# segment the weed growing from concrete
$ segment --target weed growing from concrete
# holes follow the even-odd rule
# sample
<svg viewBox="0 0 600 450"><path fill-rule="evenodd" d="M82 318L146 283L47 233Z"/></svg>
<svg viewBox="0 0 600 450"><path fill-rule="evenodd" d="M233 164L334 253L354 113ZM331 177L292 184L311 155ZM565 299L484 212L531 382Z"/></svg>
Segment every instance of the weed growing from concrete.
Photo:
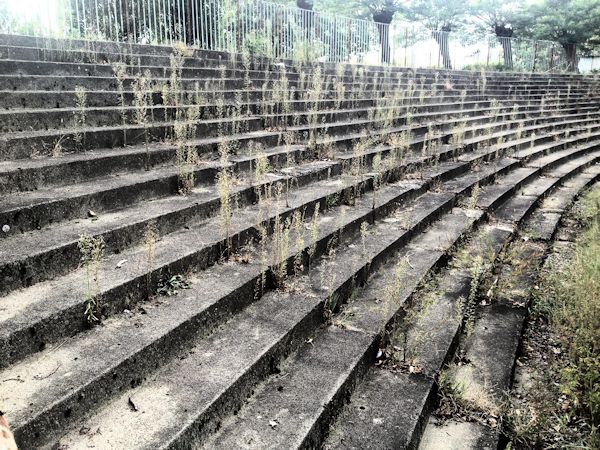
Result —
<svg viewBox="0 0 600 450"><path fill-rule="evenodd" d="M80 146L83 142L85 138L85 132L82 132L86 125L87 109L87 93L85 88L80 86L76 86L75 90L76 100L75 98L76 109L74 112L75 126L76 130L74 136L75 143Z"/></svg>
<svg viewBox="0 0 600 450"><path fill-rule="evenodd" d="M149 297L152 290L151 291L152 280L153 264L154 260L155 246L159 236L157 226L153 223L148 223L144 229L143 238L143 242L145 249L145 262L146 284L146 292Z"/></svg>
<svg viewBox="0 0 600 450"><path fill-rule="evenodd" d="M178 170L179 192L183 194L190 194L195 184L195 174L194 170L197 160L197 153L194 145L190 144L190 140L195 136L196 132L197 122L199 118L199 107L195 105L188 108L184 120L176 120L174 125L176 148L176 162Z"/></svg>
<svg viewBox="0 0 600 450"><path fill-rule="evenodd" d="M484 263L482 255L477 255L473 260L470 271L471 279L469 294L464 305L464 312L465 322L464 329L468 337L472 333L475 322L475 313L478 291L484 275Z"/></svg>
<svg viewBox="0 0 600 450"><path fill-rule="evenodd" d="M372 208L375 209L376 205L377 193L381 187L383 179L382 171L382 167L381 152L377 152L373 158L372 162L373 180L373 199Z"/></svg>
<svg viewBox="0 0 600 450"><path fill-rule="evenodd" d="M173 296L178 294L182 290L191 289L191 283L184 275L178 274L179 275L174 275L162 281L158 282L156 294L162 296Z"/></svg>
<svg viewBox="0 0 600 450"><path fill-rule="evenodd" d="M473 209L477 208L477 204L479 199L480 191L480 186L478 181L473 187L471 190L471 194L468 200L467 204L468 208Z"/></svg>
<svg viewBox="0 0 600 450"><path fill-rule="evenodd" d="M126 103L124 93L124 81L127 77L126 66L124 63L117 63L113 65L113 71L114 71L117 84L117 88L119 97L119 112L121 117L121 121L123 126L123 146L127 146L127 135L125 127L127 123Z"/></svg>
<svg viewBox="0 0 600 450"><path fill-rule="evenodd" d="M318 236L318 228L319 208L320 204L318 202L314 208L312 219L310 225L310 246L308 252L308 264L309 268L316 251Z"/></svg>
<svg viewBox="0 0 600 450"><path fill-rule="evenodd" d="M86 304L84 314L86 320L90 325L99 322L99 307L101 299L100 263L104 250L104 241L101 236L97 237L85 234L79 237L78 247L80 252L80 260L84 270L85 282L85 300Z"/></svg>
<svg viewBox="0 0 600 450"><path fill-rule="evenodd" d="M217 189L219 194L220 204L219 214L221 235L225 242L227 255L231 254L232 246L231 236L232 232L232 221L234 206L234 200L232 191L233 183L233 175L228 163L229 148L225 140L221 140L219 144L219 152L221 167L216 179Z"/></svg>
<svg viewBox="0 0 600 450"><path fill-rule="evenodd" d="M145 164L145 169L150 170L149 140L148 129L148 107L150 102L149 93L149 79L145 76L139 76L134 82L133 86L134 94L135 116L137 124L143 126L144 141L146 157Z"/></svg>

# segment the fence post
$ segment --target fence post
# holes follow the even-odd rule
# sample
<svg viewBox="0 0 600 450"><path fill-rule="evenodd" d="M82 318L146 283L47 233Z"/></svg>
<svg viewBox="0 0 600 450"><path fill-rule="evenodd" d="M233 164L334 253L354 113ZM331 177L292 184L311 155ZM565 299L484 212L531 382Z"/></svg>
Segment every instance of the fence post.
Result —
<svg viewBox="0 0 600 450"><path fill-rule="evenodd" d="M241 39L240 18L240 0L236 0L236 50L237 52L241 52Z"/></svg>
<svg viewBox="0 0 600 450"><path fill-rule="evenodd" d="M536 40L534 43L534 53L532 65L532 72L535 72L536 68L536 62L537 56L538 44Z"/></svg>
<svg viewBox="0 0 600 450"><path fill-rule="evenodd" d="M404 66L407 67L407 60L408 42L408 27L406 27L405 30L405 46L404 44L405 49L404 62Z"/></svg>

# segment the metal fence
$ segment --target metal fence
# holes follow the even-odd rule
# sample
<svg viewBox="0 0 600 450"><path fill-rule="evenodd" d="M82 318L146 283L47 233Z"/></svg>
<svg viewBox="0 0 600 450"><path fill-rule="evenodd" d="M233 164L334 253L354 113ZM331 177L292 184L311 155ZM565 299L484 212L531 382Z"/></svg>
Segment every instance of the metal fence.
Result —
<svg viewBox="0 0 600 450"><path fill-rule="evenodd" d="M203 49L233 52L244 52L276 58L311 61L383 64L411 67L429 67L463 69L476 69L488 67L498 70L543 71L569 70L565 53L560 45L554 42L525 40L492 36L474 36L456 32L433 31L416 24L385 24L321 13L261 0L24 0L17 2L10 0L0 0L0 32L15 34L168 45L180 42Z"/></svg>

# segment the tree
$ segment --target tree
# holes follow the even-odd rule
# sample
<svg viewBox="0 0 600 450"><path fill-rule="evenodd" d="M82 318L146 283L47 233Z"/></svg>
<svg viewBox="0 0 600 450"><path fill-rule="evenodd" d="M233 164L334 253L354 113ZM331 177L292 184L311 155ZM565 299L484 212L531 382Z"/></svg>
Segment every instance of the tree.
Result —
<svg viewBox="0 0 600 450"><path fill-rule="evenodd" d="M371 19L376 23L381 51L381 61L384 63L389 63L391 54L389 40L389 26L399 9L399 2L402 0L347 0L343 2L339 0L321 0L315 4L317 10L359 19Z"/></svg>
<svg viewBox="0 0 600 450"><path fill-rule="evenodd" d="M485 33L493 33L498 39L502 45L504 64L507 68L512 69L513 65L512 43L511 39L514 32L514 21L519 8L519 2L514 1L496 0L474 0L471 5L471 20L479 29Z"/></svg>
<svg viewBox="0 0 600 450"><path fill-rule="evenodd" d="M584 46L592 42L596 36L600 27L600 0L545 0L540 3L531 4L523 9L516 19L518 26L523 29L523 34L535 39L550 40L558 42L565 51L570 70L577 71L577 46Z"/></svg>
<svg viewBox="0 0 600 450"><path fill-rule="evenodd" d="M398 5L397 0L375 0L367 3L367 6L377 27L378 31L381 48L381 59L382 63L390 63L389 26L393 19L395 14L398 10Z"/></svg>
<svg viewBox="0 0 600 450"><path fill-rule="evenodd" d="M468 6L464 0L411 0L400 9L409 20L418 21L422 23L427 27L432 30L432 35L439 46L444 68L451 69L452 67L448 43L448 33L460 27L464 21Z"/></svg>

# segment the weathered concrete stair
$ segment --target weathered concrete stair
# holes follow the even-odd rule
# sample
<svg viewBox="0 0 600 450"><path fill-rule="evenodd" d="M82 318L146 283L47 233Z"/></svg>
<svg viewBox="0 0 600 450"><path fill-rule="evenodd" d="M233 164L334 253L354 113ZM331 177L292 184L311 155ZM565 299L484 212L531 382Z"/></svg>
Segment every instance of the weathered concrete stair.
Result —
<svg viewBox="0 0 600 450"><path fill-rule="evenodd" d="M22 448L54 446L124 448L252 447L283 448L333 445L338 436L347 436L344 401L370 390L374 360L384 329L409 314L423 281L434 275L449 291L428 320L436 323L468 285L468 274L445 269L452 249L468 235L492 230L499 249L510 234L495 221L518 221L535 211L537 200L572 176L596 176L584 171L600 158L600 123L597 79L555 74L484 74L326 65L275 64L201 51L186 60L179 80L182 103L165 105L158 86L172 84L171 48L56 41L0 36L0 87L6 100L0 115L0 193L0 225L7 225L0 241L0 381L0 399ZM87 280L77 246L81 234L104 237L106 253L99 262L99 325L90 328L85 318ZM195 178L192 193L181 195L172 131L193 108L198 110L194 131L184 142L200 156L192 168ZM427 414L434 384L430 378L415 381L411 374L399 388L421 393L421 401L411 404L407 429L418 430ZM132 78L149 68L154 118L144 125L137 124ZM462 320L459 314L432 338L444 351L426 356L427 373L434 374L450 353ZM173 297L156 296L157 284L175 274L186 274L192 286ZM223 195L216 180L225 172L236 176L226 198L235 198L236 208L223 231ZM86 86L86 126L73 126L78 112L75 86ZM124 90L119 91L113 64L125 62ZM160 237L149 250L142 235L150 224ZM398 273L398 260L405 270L400 289L389 291ZM419 433L406 431L396 442L417 442ZM287 91L279 100L266 99L270 89ZM144 129L157 141L145 145ZM382 295L393 291L393 300L384 302ZM387 441L387 430L373 448ZM225 143L232 152L218 155Z"/></svg>

